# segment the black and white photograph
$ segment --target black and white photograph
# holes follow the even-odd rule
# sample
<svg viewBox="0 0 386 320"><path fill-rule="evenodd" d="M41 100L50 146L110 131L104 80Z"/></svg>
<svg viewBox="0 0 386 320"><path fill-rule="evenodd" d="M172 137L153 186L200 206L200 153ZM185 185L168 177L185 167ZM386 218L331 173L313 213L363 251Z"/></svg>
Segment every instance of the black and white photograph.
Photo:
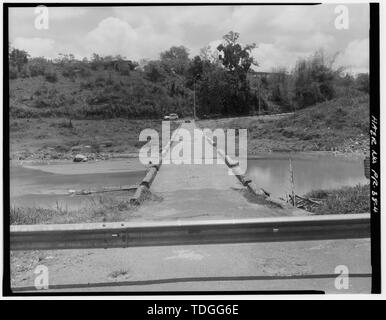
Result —
<svg viewBox="0 0 386 320"><path fill-rule="evenodd" d="M379 4L349 3L197 3L15 3L3 3L3 228L4 234L3 295L85 295L90 294L163 295L292 294L363 294L380 293L380 172ZM231 306L191 309L191 314L234 312ZM148 315L177 315L185 310L154 308L147 310Z"/></svg>

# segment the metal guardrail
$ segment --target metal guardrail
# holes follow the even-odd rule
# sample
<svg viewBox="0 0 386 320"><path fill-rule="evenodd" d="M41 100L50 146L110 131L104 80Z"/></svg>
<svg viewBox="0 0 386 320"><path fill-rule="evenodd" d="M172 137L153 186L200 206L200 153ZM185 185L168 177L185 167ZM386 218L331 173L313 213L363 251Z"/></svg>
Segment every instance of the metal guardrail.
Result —
<svg viewBox="0 0 386 320"><path fill-rule="evenodd" d="M189 221L155 222L124 222L48 225L14 225L10 227L10 250L69 249L94 248L114 248L152 246L193 245L231 243L319 240L331 239L366 238L370 237L370 214L331 215L242 219L224 220Z"/></svg>

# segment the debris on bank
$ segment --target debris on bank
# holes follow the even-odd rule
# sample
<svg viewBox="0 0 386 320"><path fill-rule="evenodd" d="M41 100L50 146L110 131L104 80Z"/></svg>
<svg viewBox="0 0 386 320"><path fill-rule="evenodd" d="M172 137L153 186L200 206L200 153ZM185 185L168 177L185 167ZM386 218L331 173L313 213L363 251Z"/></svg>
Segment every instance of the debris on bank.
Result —
<svg viewBox="0 0 386 320"><path fill-rule="evenodd" d="M105 187L101 189L95 190L88 189L74 190L69 190L68 193L70 195L87 195L101 193L113 192L126 191L132 191L137 189L138 187L138 185L127 185L129 186L113 187Z"/></svg>
<svg viewBox="0 0 386 320"><path fill-rule="evenodd" d="M286 202L295 207L311 212L313 211L323 203L323 200L303 197L300 196L295 194L295 202L292 195L289 195L287 200Z"/></svg>

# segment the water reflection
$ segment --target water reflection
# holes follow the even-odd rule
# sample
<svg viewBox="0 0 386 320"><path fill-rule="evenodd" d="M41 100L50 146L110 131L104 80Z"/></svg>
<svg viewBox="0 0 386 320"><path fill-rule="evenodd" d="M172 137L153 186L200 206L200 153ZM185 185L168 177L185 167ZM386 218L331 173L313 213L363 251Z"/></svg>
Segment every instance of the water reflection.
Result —
<svg viewBox="0 0 386 320"><path fill-rule="evenodd" d="M292 159L295 185L295 192L300 195L312 190L319 189L328 189L337 188L343 186L352 186L361 183L363 184L368 182L364 175L363 160L350 160L339 158L329 158ZM272 193L275 196L283 196L290 191L290 186L289 159L284 157L280 159L270 159L248 160L248 168L247 173L257 185Z"/></svg>

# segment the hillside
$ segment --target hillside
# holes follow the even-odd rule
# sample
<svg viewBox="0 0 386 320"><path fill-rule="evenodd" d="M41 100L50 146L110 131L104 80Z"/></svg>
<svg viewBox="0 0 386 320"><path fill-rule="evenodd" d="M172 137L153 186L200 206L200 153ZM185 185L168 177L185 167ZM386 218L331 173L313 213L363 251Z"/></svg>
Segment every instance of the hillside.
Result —
<svg viewBox="0 0 386 320"><path fill-rule="evenodd" d="M338 151L346 153L357 152L363 154L369 153L369 138L368 134L369 122L369 98L368 94L352 92L352 96L341 97L312 106L295 112L294 116L277 120L250 118L208 120L200 121L200 126L213 129L217 127L228 128L248 128L248 153L253 154L260 152L283 151Z"/></svg>
<svg viewBox="0 0 386 320"><path fill-rule="evenodd" d="M116 71L108 70L87 70L87 73L69 77L64 75L64 69L57 65L54 70L55 76L52 80L43 75L21 78L10 80L10 117L16 118L61 117L65 116L77 119L95 119L121 117L134 118L159 118L166 113L177 112L181 115L191 115L192 93L177 77L171 77L161 83L155 83L146 79L141 71L132 71L127 75L123 75Z"/></svg>
<svg viewBox="0 0 386 320"><path fill-rule="evenodd" d="M183 46L173 46L168 50L160 53L159 59L136 62L120 56L102 56L95 54L90 58L77 59L71 54L61 54L55 59L30 57L29 52L9 47L10 111L11 118L65 117L71 119L105 119L109 118L144 119L158 119L169 113L176 113L181 117L192 116L194 104L197 117L206 119L222 117L249 116L257 114L271 114L303 109L313 105L347 95L347 92L369 92L369 74L350 75L339 69L333 69L328 62L329 58L321 50L306 58L299 58L294 68L290 71L283 68L270 72L256 72L250 67L257 63L251 55L253 45L241 46L237 41L239 34L231 32L223 37L224 43L217 47L218 58L200 55L190 58L188 49Z"/></svg>

